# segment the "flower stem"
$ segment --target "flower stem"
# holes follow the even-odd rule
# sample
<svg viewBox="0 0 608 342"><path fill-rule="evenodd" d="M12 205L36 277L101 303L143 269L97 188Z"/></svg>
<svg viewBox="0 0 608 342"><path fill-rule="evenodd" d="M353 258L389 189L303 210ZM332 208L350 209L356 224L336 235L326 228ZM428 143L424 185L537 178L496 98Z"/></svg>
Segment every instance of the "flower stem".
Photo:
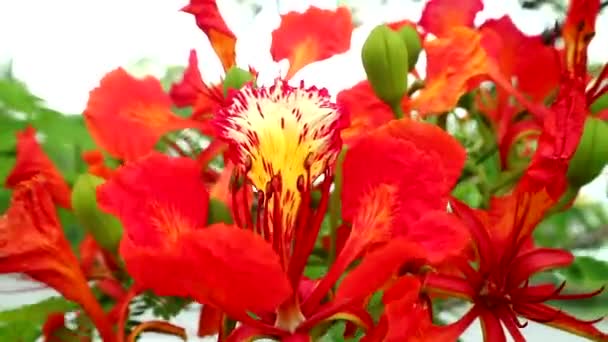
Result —
<svg viewBox="0 0 608 342"><path fill-rule="evenodd" d="M396 104L391 106L391 108L396 119L402 119L405 115L405 114L402 109L400 103L398 103Z"/></svg>
<svg viewBox="0 0 608 342"><path fill-rule="evenodd" d="M341 211L341 202L343 163L346 153L348 147L344 146L337 159L336 164L334 180L334 189L330 198L329 209L330 231L329 233L330 237L330 242L328 260L328 265L332 264L336 257L337 241L337 229L340 223Z"/></svg>

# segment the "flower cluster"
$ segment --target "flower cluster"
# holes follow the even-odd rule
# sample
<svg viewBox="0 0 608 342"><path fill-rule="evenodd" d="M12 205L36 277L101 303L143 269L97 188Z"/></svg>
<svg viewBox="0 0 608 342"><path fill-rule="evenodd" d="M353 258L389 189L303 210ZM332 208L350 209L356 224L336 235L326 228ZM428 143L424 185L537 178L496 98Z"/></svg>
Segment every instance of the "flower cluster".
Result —
<svg viewBox="0 0 608 342"><path fill-rule="evenodd" d="M270 54L274 61L289 60L289 70L270 84L261 84L253 67L238 68L235 56L237 37L225 23L214 0L193 0L183 11L194 15L198 27L206 34L226 73L220 84L203 81L194 49L182 77L166 91L156 77L135 78L121 68L109 72L91 92L83 115L88 131L100 149L82 155L89 169L70 185L41 147L32 126L18 133L17 162L5 183L13 191L10 207L0 219L0 273L20 272L55 289L66 298L79 304L104 342L131 341L147 329L185 337L184 329L162 320L129 325L130 303L144 292L161 297L181 297L202 304L199 326L200 336L217 334L220 341L250 341L261 337L291 342L318 340L341 321L347 321L343 335L367 341L456 341L475 319L480 319L485 341L524 341L526 321L544 323L593 340L608 341L608 335L591 322L579 319L548 303L554 300L579 300L597 295L601 290L577 294L537 274L570 265L575 258L568 250L539 246L532 235L539 223L552 214L569 208L580 187L595 178L607 161L601 132L608 132L608 109L591 109L608 90L608 66L595 75L588 74L587 50L600 8L599 0L571 0L566 18L552 38L524 35L507 16L474 26L474 18L483 8L482 0L429 0L419 21L386 23L372 29L360 52L367 79L333 96L322 85L310 86L290 80L305 66L349 51L354 24L347 7L285 13L273 33ZM88 232L78 256L71 250L56 213L56 206L71 210ZM483 197L474 204L455 189L471 179L478 179L489 155L495 156L489 167L501 177L481 184ZM66 327L61 316L51 315L43 331L48 341L69 341L84 330ZM456 321L443 326L433 321L443 302L469 301L468 310ZM426 70L419 70L420 52L426 53ZM462 127L473 127L477 133L461 136ZM109 304L101 306L100 292Z"/></svg>

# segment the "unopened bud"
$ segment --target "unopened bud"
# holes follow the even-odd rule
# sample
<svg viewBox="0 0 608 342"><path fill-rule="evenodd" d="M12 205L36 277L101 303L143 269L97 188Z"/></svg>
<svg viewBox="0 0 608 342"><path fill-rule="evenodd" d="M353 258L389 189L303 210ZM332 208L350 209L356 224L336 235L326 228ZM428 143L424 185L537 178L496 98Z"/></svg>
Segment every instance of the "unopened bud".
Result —
<svg viewBox="0 0 608 342"><path fill-rule="evenodd" d="M362 62L369 82L376 95L383 101L393 108L399 107L401 100L407 89L408 63L408 53L406 45L399 33L395 32L385 25L379 25L371 31L362 48Z"/></svg>
<svg viewBox="0 0 608 342"><path fill-rule="evenodd" d="M580 187L590 182L597 177L608 162L608 139L605 138L608 136L608 123L596 118L589 116L586 120L583 134L576 151L570 162L567 176L571 186Z"/></svg>
<svg viewBox="0 0 608 342"><path fill-rule="evenodd" d="M400 35L402 40L405 44L407 49L408 59L408 70L411 71L415 66L417 62L420 53L422 49L421 39L417 31L413 26L406 25L397 31Z"/></svg>
<svg viewBox="0 0 608 342"><path fill-rule="evenodd" d="M116 252L123 233L123 229L121 224L116 217L100 210L97 203L96 192L97 187L106 181L102 178L89 174L84 174L79 176L72 190L72 201L73 211L77 219L92 236L101 247L110 252Z"/></svg>

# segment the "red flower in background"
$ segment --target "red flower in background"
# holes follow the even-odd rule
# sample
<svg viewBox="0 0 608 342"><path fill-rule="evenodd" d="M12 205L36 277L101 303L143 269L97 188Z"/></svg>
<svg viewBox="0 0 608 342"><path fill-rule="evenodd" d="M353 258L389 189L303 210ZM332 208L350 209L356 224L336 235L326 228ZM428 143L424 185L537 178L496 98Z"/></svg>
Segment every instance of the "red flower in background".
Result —
<svg viewBox="0 0 608 342"><path fill-rule="evenodd" d="M138 79L130 75L121 67L104 76L98 87L91 91L84 115L86 125L95 142L111 155L116 158L129 161L137 159L151 152L158 141L164 134L174 130L194 127L198 128L201 125L193 121L181 118L171 112L171 101L169 97L163 90L159 81L152 77Z"/></svg>
<svg viewBox="0 0 608 342"><path fill-rule="evenodd" d="M215 0L191 0L189 4L181 10L194 15L197 25L207 36L213 48L226 71L235 65L235 53L236 37L232 31L228 28L219 11L217 4Z"/></svg>
<svg viewBox="0 0 608 342"><path fill-rule="evenodd" d="M431 33L438 37L442 37L448 34L451 29L458 26L473 27L475 16L484 8L482 0L469 0L456 2L448 0L430 0L426 5L419 21L419 25L424 28L426 32Z"/></svg>
<svg viewBox="0 0 608 342"><path fill-rule="evenodd" d="M213 117L212 113L220 108L224 101L223 91L221 83L216 85L210 86L204 83L198 67L198 58L195 50L191 50L190 53L188 65L184 72L182 79L178 82L172 85L169 94L174 104L179 108L188 107L193 107L191 119L204 122L209 120ZM204 131L211 131L209 128Z"/></svg>
<svg viewBox="0 0 608 342"><path fill-rule="evenodd" d="M114 337L111 326L98 302L88 286L87 281L81 270L79 262L73 253L60 225L52 200L47 188L45 179L41 176L37 176L32 179L21 182L16 188L12 196L10 207L0 219L0 273L23 273L36 280L46 284L61 293L65 298L80 304L96 326L104 341L113 341Z"/></svg>
<svg viewBox="0 0 608 342"><path fill-rule="evenodd" d="M70 188L55 165L46 154L36 139L36 130L31 126L17 133L17 155L16 162L12 170L5 180L5 186L11 189L15 189L22 183L32 179L38 176L42 178L47 188L55 203L65 208L71 208L71 192Z"/></svg>
<svg viewBox="0 0 608 342"><path fill-rule="evenodd" d="M343 6L334 11L310 7L303 13L291 12L281 16L281 24L272 34L271 54L275 62L287 58L290 65L286 77L288 79L292 78L300 69L311 63L329 58L337 54L346 52L350 47L350 43L353 27L350 11Z"/></svg>

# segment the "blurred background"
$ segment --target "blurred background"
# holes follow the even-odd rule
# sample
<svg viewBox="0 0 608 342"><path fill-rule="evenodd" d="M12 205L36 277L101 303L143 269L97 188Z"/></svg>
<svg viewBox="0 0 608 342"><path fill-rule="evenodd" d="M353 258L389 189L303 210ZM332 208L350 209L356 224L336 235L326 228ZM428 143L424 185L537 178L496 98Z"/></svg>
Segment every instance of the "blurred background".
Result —
<svg viewBox="0 0 608 342"><path fill-rule="evenodd" d="M12 158L1 153L14 147L14 128L6 118L7 113L39 111L46 114L37 117L54 136L65 136L59 141L47 141L45 148L63 167L63 171L77 163L79 152L88 147L90 141L85 132L79 131L82 122L78 116L85 107L89 92L106 72L120 66L137 75L151 74L161 78L167 84L179 76L191 48L198 51L201 74L207 83L219 81L223 71L204 33L197 28L193 16L179 11L189 1L109 0L4 0L0 2L0 134L0 179L4 179L12 164ZM406 19L418 21L426 1L384 0L317 1L217 0L228 26L237 34L237 63L242 67L250 65L260 72L261 81L271 80L286 70L287 64L273 62L269 52L271 33L279 24L279 15L293 10L302 11L310 5L326 8L349 6L358 26L353 34L351 51L306 67L297 74L294 81L302 79L330 90L333 95L365 78L359 55L360 48L369 31L378 23ZM582 290L596 288L608 281L608 213L607 187L608 171L584 188L573 209L552 217L538 230L537 237L542 244L569 248L582 257L571 267L555 276L566 278L571 286ZM567 1L519 0L485 0L484 9L476 18L476 23L508 14L519 28L527 34L538 34L550 28L564 16ZM33 290L26 293L12 291L34 285L13 277L1 277L0 282L0 310L7 310L24 304L35 303L54 294L47 290ZM590 47L590 63L595 64L608 62L608 10L604 10L597 21L596 36ZM532 323L524 332L530 341L550 338L553 342L581 340ZM590 317L608 314L608 295L603 295L569 309ZM193 309L177 317L177 322L187 327L194 337L198 312ZM480 327L474 325L462 339L466 341L481 341ZM13 323L10 312L0 312L0 325ZM0 212L4 211L8 195L0 191ZM143 341L166 340L171 339L147 334ZM420 58L418 69L424 70L424 58ZM53 112L73 115L70 120ZM78 239L78 232L72 232L74 239Z"/></svg>

